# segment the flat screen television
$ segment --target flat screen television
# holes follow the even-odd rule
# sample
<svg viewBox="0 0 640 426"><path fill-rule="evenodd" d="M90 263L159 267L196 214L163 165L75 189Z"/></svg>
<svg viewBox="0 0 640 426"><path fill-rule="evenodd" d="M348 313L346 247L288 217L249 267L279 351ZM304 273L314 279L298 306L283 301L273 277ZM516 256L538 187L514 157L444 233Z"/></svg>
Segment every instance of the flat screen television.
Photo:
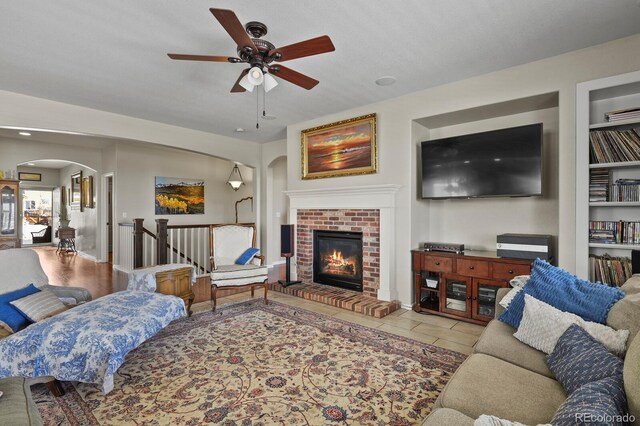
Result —
<svg viewBox="0 0 640 426"><path fill-rule="evenodd" d="M542 195L542 139L543 128L542 123L421 142L422 176L422 198L433 199L491 197L512 197Z"/></svg>

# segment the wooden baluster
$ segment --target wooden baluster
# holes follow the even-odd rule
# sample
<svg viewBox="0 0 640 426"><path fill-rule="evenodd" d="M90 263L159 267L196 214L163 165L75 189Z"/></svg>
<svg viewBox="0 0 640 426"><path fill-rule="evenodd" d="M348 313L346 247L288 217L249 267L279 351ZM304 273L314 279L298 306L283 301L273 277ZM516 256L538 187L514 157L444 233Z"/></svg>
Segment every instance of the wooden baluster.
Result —
<svg viewBox="0 0 640 426"><path fill-rule="evenodd" d="M209 250L210 270L213 271L213 225L209 225Z"/></svg>
<svg viewBox="0 0 640 426"><path fill-rule="evenodd" d="M157 243L157 265L162 265L167 264L167 225L168 219L156 219L157 227L156 231Z"/></svg>
<svg viewBox="0 0 640 426"><path fill-rule="evenodd" d="M157 240L152 238L151 241L151 265L154 266L158 263L156 261L157 259L156 255L157 245Z"/></svg>
<svg viewBox="0 0 640 426"><path fill-rule="evenodd" d="M134 262L133 267L138 268L142 267L144 262L143 256L144 236L143 225L144 219L140 218L136 218L134 221Z"/></svg>

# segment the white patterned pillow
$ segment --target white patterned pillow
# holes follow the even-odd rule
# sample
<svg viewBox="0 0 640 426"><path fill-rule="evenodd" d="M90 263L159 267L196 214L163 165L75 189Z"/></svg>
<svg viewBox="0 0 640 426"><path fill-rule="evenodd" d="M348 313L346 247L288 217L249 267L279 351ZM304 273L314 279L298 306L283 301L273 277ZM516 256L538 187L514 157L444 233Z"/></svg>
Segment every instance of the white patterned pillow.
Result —
<svg viewBox="0 0 640 426"><path fill-rule="evenodd" d="M33 322L37 322L66 310L67 308L55 295L53 292L43 289L42 291L11 302L10 303L24 315Z"/></svg>
<svg viewBox="0 0 640 426"><path fill-rule="evenodd" d="M553 352L557 342L564 332L573 324L578 325L610 351L622 357L626 350L626 344L629 334L629 330L617 330L602 324L586 321L574 314L561 311L550 305L537 299L525 293L525 304L522 321L514 337L532 347L548 354Z"/></svg>
<svg viewBox="0 0 640 426"><path fill-rule="evenodd" d="M514 288L523 288L530 278L530 275L519 275L521 276L516 276L510 280L510 285Z"/></svg>
<svg viewBox="0 0 640 426"><path fill-rule="evenodd" d="M500 300L499 305L506 309L508 308L510 304L513 299L522 289L521 287L514 287Z"/></svg>
<svg viewBox="0 0 640 426"><path fill-rule="evenodd" d="M474 426L526 426L521 423L509 421L510 420L501 419L495 416L491 415L482 415L474 421ZM537 425L540 426L551 426L549 423L544 425Z"/></svg>

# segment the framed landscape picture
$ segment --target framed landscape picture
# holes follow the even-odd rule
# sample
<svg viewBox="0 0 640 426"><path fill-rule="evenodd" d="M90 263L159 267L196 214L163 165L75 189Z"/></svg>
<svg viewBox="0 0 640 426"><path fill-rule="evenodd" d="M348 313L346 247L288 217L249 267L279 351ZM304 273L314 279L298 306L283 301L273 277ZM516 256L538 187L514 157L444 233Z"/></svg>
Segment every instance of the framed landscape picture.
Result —
<svg viewBox="0 0 640 426"><path fill-rule="evenodd" d="M190 179L155 176L155 215L180 214L204 214L204 181L199 179Z"/></svg>
<svg viewBox="0 0 640 426"><path fill-rule="evenodd" d="M302 168L302 179L310 179L377 173L376 120L376 114L374 113L313 128L302 131L301 142Z"/></svg>

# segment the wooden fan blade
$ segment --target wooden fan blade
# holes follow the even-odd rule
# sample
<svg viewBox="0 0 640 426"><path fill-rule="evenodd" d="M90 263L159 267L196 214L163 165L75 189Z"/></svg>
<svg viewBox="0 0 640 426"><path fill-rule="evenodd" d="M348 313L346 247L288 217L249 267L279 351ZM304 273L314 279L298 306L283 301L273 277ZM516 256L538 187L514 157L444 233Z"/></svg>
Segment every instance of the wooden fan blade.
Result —
<svg viewBox="0 0 640 426"><path fill-rule="evenodd" d="M257 53L258 50L233 11L224 9L209 8L211 12L224 28L236 43L239 48L242 49L248 47Z"/></svg>
<svg viewBox="0 0 640 426"><path fill-rule="evenodd" d="M319 37L296 43L286 46L274 49L269 52L269 57L278 54L281 56L275 59L281 62L308 56L310 56L330 52L336 50L329 36L325 35Z"/></svg>
<svg viewBox="0 0 640 426"><path fill-rule="evenodd" d="M178 60L206 61L221 62L236 62L234 61L239 58L233 58L225 56L196 55L184 54L176 54L170 53L166 55L168 55L171 59Z"/></svg>
<svg viewBox="0 0 640 426"><path fill-rule="evenodd" d="M239 84L240 80L248 73L250 69L246 69L241 72L241 73L231 90L231 93L244 92L247 90Z"/></svg>
<svg viewBox="0 0 640 426"><path fill-rule="evenodd" d="M316 86L320 82L316 80L282 65L278 64L269 67L269 72L273 75L277 77L281 78L306 89L309 90Z"/></svg>

